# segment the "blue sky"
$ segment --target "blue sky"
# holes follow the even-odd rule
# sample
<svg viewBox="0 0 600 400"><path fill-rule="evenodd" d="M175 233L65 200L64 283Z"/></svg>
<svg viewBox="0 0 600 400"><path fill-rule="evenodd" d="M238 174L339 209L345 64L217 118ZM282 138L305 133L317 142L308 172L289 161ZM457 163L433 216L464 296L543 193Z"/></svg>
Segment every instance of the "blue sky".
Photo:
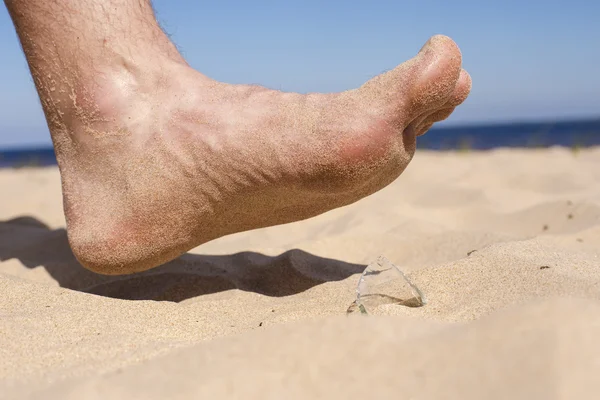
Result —
<svg viewBox="0 0 600 400"><path fill-rule="evenodd" d="M329 0L218 1L154 0L159 20L193 67L213 78L232 83L255 83L282 90L305 92L331 92L349 89L413 56L430 36L439 33L451 36L463 51L464 66L471 73L474 83L471 98L448 120L449 124L600 116L600 1L484 1L414 0L401 1ZM0 147L25 146L51 143L35 90L6 9L0 5Z"/></svg>

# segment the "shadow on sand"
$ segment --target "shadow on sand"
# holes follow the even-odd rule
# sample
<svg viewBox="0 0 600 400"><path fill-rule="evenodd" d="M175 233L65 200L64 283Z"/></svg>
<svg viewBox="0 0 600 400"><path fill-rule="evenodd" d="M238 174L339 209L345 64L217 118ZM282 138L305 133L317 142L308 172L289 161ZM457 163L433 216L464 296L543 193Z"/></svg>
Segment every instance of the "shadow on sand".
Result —
<svg viewBox="0 0 600 400"><path fill-rule="evenodd" d="M274 257L252 252L244 252L228 255L208 255L186 254L166 264L145 272L120 276L107 276L94 273L83 268L75 258L69 246L66 231L62 229L51 230L47 225L33 217L21 217L6 221L0 221L0 261L16 258L29 269L41 267L63 288L114 298L134 300L153 300L178 302L194 297L236 289L277 297L293 295L325 282L342 280L354 274L362 273L366 266L320 257L297 249L291 250Z"/></svg>

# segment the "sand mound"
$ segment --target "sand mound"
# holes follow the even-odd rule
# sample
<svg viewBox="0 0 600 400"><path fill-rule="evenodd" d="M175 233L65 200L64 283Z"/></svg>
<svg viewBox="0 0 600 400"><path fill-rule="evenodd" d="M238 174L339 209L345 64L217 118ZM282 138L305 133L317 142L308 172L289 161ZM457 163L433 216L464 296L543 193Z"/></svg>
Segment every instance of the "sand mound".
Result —
<svg viewBox="0 0 600 400"><path fill-rule="evenodd" d="M600 334L600 149L573 153L565 149L534 150L502 150L486 153L420 153L402 177L386 189L358 203L303 222L229 236L204 245L163 267L130 276L100 276L81 268L68 247L61 208L60 181L56 168L0 170L0 186L4 187L0 221L0 398L185 398L201 396L243 398L525 398L596 398L600 393L596 377L600 371L600 348L593 339ZM418 309L385 304L369 317L344 316L354 298L356 283L366 264L381 254L400 266L428 297L428 304Z"/></svg>

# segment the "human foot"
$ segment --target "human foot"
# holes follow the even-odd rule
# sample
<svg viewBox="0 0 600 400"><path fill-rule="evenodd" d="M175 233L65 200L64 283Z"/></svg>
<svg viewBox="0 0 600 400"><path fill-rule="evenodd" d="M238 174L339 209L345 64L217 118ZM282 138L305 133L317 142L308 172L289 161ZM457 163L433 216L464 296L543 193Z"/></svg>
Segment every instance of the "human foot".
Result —
<svg viewBox="0 0 600 400"><path fill-rule="evenodd" d="M360 88L337 94L299 94L278 92L259 87L218 83L207 78L180 62L165 62L158 68L110 68L95 78L94 84L71 92L67 129L70 133L68 140L53 131L63 184L64 204L70 243L77 258L89 269L106 274L131 273L151 268L174 258L194 247L227 234L305 219L354 202L386 186L400 175L414 155L416 136L424 133L434 122L446 118L467 96L470 89L470 77L461 67L461 57L457 46L448 37L436 36L430 40L417 57L369 81Z"/></svg>

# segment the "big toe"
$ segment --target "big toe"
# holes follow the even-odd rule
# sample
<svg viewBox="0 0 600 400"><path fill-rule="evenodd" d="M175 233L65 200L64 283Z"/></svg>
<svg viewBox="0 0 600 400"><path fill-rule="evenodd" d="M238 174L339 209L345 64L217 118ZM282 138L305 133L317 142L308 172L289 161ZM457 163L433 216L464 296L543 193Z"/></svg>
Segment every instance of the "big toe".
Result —
<svg viewBox="0 0 600 400"><path fill-rule="evenodd" d="M437 108L449 101L454 92L461 73L462 58L460 50L453 40L446 36L438 35L431 38L411 62L411 70L412 80L409 84L408 96L411 114L416 115L428 110Z"/></svg>
<svg viewBox="0 0 600 400"><path fill-rule="evenodd" d="M379 100L375 103L385 110L392 112L407 125L423 114L428 114L433 110L438 109L449 101L453 94L461 73L462 56L460 50L453 40L446 36L437 35L430 38L414 58L383 74L367 82L362 89L367 93L367 97Z"/></svg>

